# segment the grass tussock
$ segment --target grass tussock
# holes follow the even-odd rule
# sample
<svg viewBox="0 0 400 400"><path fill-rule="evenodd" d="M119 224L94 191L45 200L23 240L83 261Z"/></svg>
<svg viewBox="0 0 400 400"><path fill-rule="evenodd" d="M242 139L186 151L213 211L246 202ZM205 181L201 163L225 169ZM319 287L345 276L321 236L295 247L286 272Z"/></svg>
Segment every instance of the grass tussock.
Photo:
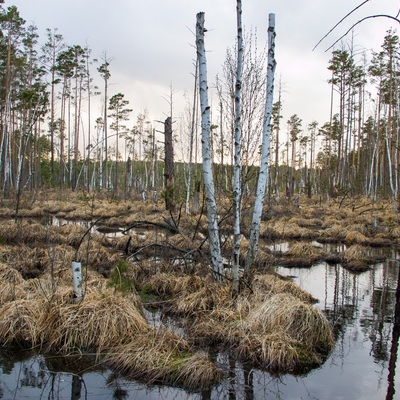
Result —
<svg viewBox="0 0 400 400"><path fill-rule="evenodd" d="M357 244L353 244L346 249L343 254L343 266L348 269L355 271L362 272L370 269L369 264L372 261L369 256L367 248L361 245Z"/></svg>
<svg viewBox="0 0 400 400"><path fill-rule="evenodd" d="M321 255L320 251L314 246L312 244L303 242L295 242L289 249L286 254L287 256L292 257L305 257L309 258L320 257Z"/></svg>
<svg viewBox="0 0 400 400"><path fill-rule="evenodd" d="M343 258L344 258L345 262L349 262L361 259L364 259L368 257L367 249L363 246L355 244L355 245L350 246L345 250Z"/></svg>
<svg viewBox="0 0 400 400"><path fill-rule="evenodd" d="M18 345L24 347L34 347L40 345L43 341L43 328L42 324L43 310L44 303L40 300L35 301L33 300L21 299L5 303L0 309L0 343L3 345Z"/></svg>
<svg viewBox="0 0 400 400"><path fill-rule="evenodd" d="M216 283L210 283L193 292L184 292L176 296L173 313L178 315L189 316L199 313L207 313L222 305L226 306L232 303L231 289L229 285L220 285Z"/></svg>
<svg viewBox="0 0 400 400"><path fill-rule="evenodd" d="M18 285L24 282L24 280L20 272L15 269L16 268L10 267L4 263L0 263L0 278L1 282L5 282L14 285Z"/></svg>
<svg viewBox="0 0 400 400"><path fill-rule="evenodd" d="M347 234L345 238L345 242L348 244L368 244L369 240L364 234L358 231L354 230L352 230Z"/></svg>
<svg viewBox="0 0 400 400"><path fill-rule="evenodd" d="M312 295L306 291L302 289L296 284L290 280L284 279L276 275L269 274L267 275L256 275L252 283L253 287L254 294L259 297L269 297L281 293L289 294L293 296L302 301L310 303L315 303L316 299Z"/></svg>
<svg viewBox="0 0 400 400"><path fill-rule="evenodd" d="M114 351L106 356L106 360L109 365L131 378L146 382L146 384L165 384L184 387L191 390L199 390L207 388L216 383L220 382L224 373L212 363L206 355L192 352L187 342L183 339L164 331L154 331L147 335L139 335L127 345L115 348Z"/></svg>
<svg viewBox="0 0 400 400"><path fill-rule="evenodd" d="M171 299L166 312L184 317L185 328L192 340L196 343L209 345L213 343L235 349L240 358L263 368L274 368L284 371L290 371L300 364L320 362L320 355L329 352L333 345L333 337L331 327L325 316L311 304L315 300L292 282L283 280L274 275L255 275L252 284L252 290L244 289L236 300L232 300L229 283L220 283L218 288L209 283L195 292L187 291ZM279 337L275 336L276 332L282 332Z"/></svg>
<svg viewBox="0 0 400 400"><path fill-rule="evenodd" d="M81 304L71 304L51 307L44 322L46 332L48 332L48 339L49 348L58 350L66 353L74 351L92 351L101 352L120 344L129 342L132 336L150 330L147 322L136 306L138 300L115 293L99 293L93 292L87 294Z"/></svg>
<svg viewBox="0 0 400 400"><path fill-rule="evenodd" d="M259 331L266 334L274 332L280 329L287 334L293 339L310 349L317 348L330 348L333 344L332 330L326 318L319 309L290 295L281 293L273 296L267 301L250 311L248 318L248 322L251 330Z"/></svg>

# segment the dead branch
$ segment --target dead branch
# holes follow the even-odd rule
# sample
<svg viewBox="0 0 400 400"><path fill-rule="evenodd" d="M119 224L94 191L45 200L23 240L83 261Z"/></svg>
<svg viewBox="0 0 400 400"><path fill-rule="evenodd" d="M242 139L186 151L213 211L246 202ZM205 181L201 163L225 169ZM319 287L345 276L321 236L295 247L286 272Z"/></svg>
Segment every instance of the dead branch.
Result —
<svg viewBox="0 0 400 400"><path fill-rule="evenodd" d="M398 18L388 15L384 14L380 14L378 15L374 15L365 17L360 20L354 24L338 39L329 47L325 50L325 52L329 51L331 49L341 40L356 26L364 21L368 19L375 18L379 18L383 17L395 20L396 22L400 24L400 20Z"/></svg>
<svg viewBox="0 0 400 400"><path fill-rule="evenodd" d="M348 17L354 12L361 7L366 3L370 1L371 0L365 0L364 2L356 7L352 10L338 22L322 37L314 47L312 51L314 51L323 40L338 26Z"/></svg>
<svg viewBox="0 0 400 400"><path fill-rule="evenodd" d="M145 227L152 226L164 229L166 229L173 233L179 233L179 229L175 226L172 224L166 222L166 223L148 221L144 220L138 220L140 221L136 221L127 228L121 232L123 233L121 234L126 234L130 229L137 228L141 228Z"/></svg>

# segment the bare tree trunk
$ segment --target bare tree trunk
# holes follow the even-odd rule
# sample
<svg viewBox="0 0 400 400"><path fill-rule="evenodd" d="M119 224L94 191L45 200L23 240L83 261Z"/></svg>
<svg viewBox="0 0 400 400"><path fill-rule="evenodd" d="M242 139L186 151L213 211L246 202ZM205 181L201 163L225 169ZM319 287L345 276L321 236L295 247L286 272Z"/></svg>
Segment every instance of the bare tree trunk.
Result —
<svg viewBox="0 0 400 400"><path fill-rule="evenodd" d="M240 236L241 238L240 225L241 181L242 164L241 155L241 97L242 83L243 61L243 48L242 25L242 7L241 0L237 0L237 66L236 73L235 96L235 129L234 152L234 168L233 191L234 232L233 255L232 276L233 274L232 292L234 296L238 294L239 290L239 275L240 253Z"/></svg>
<svg viewBox="0 0 400 400"><path fill-rule="evenodd" d="M165 202L166 210L174 210L175 205L174 204L174 158L172 128L172 120L169 116L164 123L165 149Z"/></svg>
<svg viewBox="0 0 400 400"><path fill-rule="evenodd" d="M197 96L198 78L198 61L196 57L195 68L195 74L194 91L193 106L192 110L191 127L190 135L189 154L188 177L187 181L186 204L185 210L188 215L190 212L190 202L191 184L192 178L193 150L194 140L196 125Z"/></svg>
<svg viewBox="0 0 400 400"><path fill-rule="evenodd" d="M197 14L196 33L196 45L199 63L199 89L201 110L202 142L203 174L204 179L205 195L207 207L207 215L209 236L211 263L215 280L220 280L223 270L221 250L218 227L218 218L215 197L214 184L212 172L211 152L210 145L210 132L211 128L210 115L210 107L208 103L207 70L207 66L204 43L204 13L201 12Z"/></svg>
<svg viewBox="0 0 400 400"><path fill-rule="evenodd" d="M276 65L275 57L275 14L271 13L269 16L268 39L268 58L267 81L267 85L263 132L261 161L258 181L250 233L249 247L246 259L245 270L245 274L248 274L250 268L254 262L257 256L258 248L259 234L261 219L263 205L268 178L270 148L271 118L273 99L274 81L274 77Z"/></svg>

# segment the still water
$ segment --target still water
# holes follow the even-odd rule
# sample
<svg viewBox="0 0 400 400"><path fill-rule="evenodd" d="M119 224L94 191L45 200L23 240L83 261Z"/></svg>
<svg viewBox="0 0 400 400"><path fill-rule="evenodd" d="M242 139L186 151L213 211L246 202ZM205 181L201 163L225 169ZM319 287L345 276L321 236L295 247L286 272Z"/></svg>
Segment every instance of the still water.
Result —
<svg viewBox="0 0 400 400"><path fill-rule="evenodd" d="M400 378L396 376L397 349L400 327L400 304L396 305L396 291L399 279L399 253L394 249L375 250L377 252L387 251L388 260L372 266L371 270L359 274L344 269L339 265L317 264L310 268L301 269L277 267L277 272L285 276L290 276L302 287L319 300L317 306L324 310L334 327L337 339L333 352L321 367L299 376L287 375L275 376L256 370L244 368L225 352L215 356L227 373L227 377L221 385L203 393L189 393L179 389L164 387L149 387L137 382L128 381L108 370L82 360L60 359L0 350L0 399L8 399L124 399L194 399L235 399L240 400L269 399L296 400L300 399L321 400L361 400L400 399Z"/></svg>

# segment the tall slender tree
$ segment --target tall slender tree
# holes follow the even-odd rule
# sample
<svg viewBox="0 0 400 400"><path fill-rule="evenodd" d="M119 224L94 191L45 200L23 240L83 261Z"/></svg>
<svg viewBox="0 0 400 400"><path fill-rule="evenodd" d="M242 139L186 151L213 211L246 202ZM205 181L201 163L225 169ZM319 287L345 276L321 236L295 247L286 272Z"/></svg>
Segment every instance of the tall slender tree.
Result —
<svg viewBox="0 0 400 400"><path fill-rule="evenodd" d="M249 249L246 257L245 272L248 275L250 268L256 259L258 251L259 237L261 218L266 189L268 181L270 154L271 116L272 112L274 85L274 81L276 65L275 54L275 14L269 14L268 35L268 61L265 109L263 131L263 136L261 154L261 161L258 182L257 181L256 197L254 205L252 220L250 231Z"/></svg>
<svg viewBox="0 0 400 400"><path fill-rule="evenodd" d="M199 64L199 89L201 113L201 125L203 168L203 176L207 209L207 216L210 247L211 263L215 280L220 280L223 272L222 258L218 225L218 216L215 196L214 183L212 171L211 148L211 140L210 135L211 131L210 108L208 101L207 70L207 65L204 38L206 30L204 27L204 13L201 12L197 14L196 27L196 45Z"/></svg>
<svg viewBox="0 0 400 400"><path fill-rule="evenodd" d="M233 281L232 290L234 295L237 295L239 291L239 277L241 232L240 228L241 202L241 180L242 172L241 143L242 139L241 134L241 107L242 101L241 97L243 65L243 50L242 5L241 0L237 0L237 4L236 8L237 12L237 64L236 73L235 96L235 127L234 150L234 167L233 190L234 233L233 254L233 263L232 268L233 274Z"/></svg>
<svg viewBox="0 0 400 400"><path fill-rule="evenodd" d="M119 152L119 138L125 135L127 131L127 127L123 123L129 119L129 115L132 111L132 109L126 108L129 104L129 101L124 99L124 94L119 93L112 96L109 101L109 105L108 110L112 112L108 116L113 119L110 128L115 132L116 140L115 170L114 172L113 187L114 194L117 195L118 193L118 162L120 157Z"/></svg>

